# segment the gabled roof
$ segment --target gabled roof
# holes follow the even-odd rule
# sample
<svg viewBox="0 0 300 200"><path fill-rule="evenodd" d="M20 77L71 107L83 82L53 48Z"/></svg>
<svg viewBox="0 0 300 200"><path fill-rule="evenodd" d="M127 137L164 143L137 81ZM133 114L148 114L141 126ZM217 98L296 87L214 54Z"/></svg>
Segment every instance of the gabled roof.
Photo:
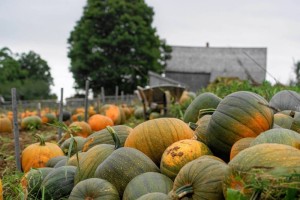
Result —
<svg viewBox="0 0 300 200"><path fill-rule="evenodd" d="M216 77L221 76L227 76L238 77L242 79L249 79L249 75L258 82L262 82L265 78L266 74L266 68L267 48L253 48L209 47L192 47L176 46L172 46L173 52L172 50L171 59L167 61L166 71L172 72L193 73L211 73L210 81L213 81Z"/></svg>

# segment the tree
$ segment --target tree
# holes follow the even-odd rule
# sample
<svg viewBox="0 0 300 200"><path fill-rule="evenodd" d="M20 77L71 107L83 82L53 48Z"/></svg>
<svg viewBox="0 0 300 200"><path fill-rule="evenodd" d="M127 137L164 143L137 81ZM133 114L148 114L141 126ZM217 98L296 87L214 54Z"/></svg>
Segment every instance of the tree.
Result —
<svg viewBox="0 0 300 200"><path fill-rule="evenodd" d="M76 84L75 89L84 89L86 80L90 80L90 87L96 95L100 93L102 86L107 94L113 94L117 84L121 90L127 93L132 93L137 85L143 85L147 84L148 71L151 70L155 72L162 72L165 66L165 61L170 58L171 47L167 46L165 41L161 40L156 33L156 29L152 27L153 16L154 14L153 9L145 4L144 0L88 0L81 18L77 23L68 40L69 46L68 56L71 60L70 70L73 74Z"/></svg>
<svg viewBox="0 0 300 200"><path fill-rule="evenodd" d="M32 99L37 99L56 98L56 96L51 93L50 86L53 85L53 79L50 72L50 68L45 60L42 59L39 55L32 51L28 53L22 53L21 55L13 54L11 50L6 47L1 49L0 50L0 94L6 99L11 99L11 88L15 87L18 91L18 93L21 99L29 100Z"/></svg>
<svg viewBox="0 0 300 200"><path fill-rule="evenodd" d="M297 86L300 86L300 61L298 61L298 62L294 64L294 70L296 77L296 81L295 81Z"/></svg>

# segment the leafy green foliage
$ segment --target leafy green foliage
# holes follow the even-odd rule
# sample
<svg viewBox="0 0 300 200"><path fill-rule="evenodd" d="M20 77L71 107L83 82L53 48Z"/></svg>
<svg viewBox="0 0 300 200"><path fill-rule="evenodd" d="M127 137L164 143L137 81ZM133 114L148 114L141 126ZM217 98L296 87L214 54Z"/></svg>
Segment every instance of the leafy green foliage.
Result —
<svg viewBox="0 0 300 200"><path fill-rule="evenodd" d="M18 94L20 99L25 100L38 99L42 99L55 98L56 96L51 93L50 86L53 85L53 79L50 72L50 68L46 62L37 54L32 51L28 53L23 53L20 55L14 54L7 48L2 48L0 51L0 81L1 85L0 90L0 94L6 99L11 99L11 88L17 88Z"/></svg>
<svg viewBox="0 0 300 200"><path fill-rule="evenodd" d="M212 83L202 90L201 92L211 92L222 98L223 98L229 94L230 94L237 91L250 91L258 94L265 98L268 102L270 100L273 95L282 90L292 90L298 92L300 92L300 88L296 86L287 86L279 84L275 85L273 85L269 82L268 81L264 81L261 85L252 85L249 81L245 80L244 81L237 79L219 79L216 83Z"/></svg>
<svg viewBox="0 0 300 200"><path fill-rule="evenodd" d="M76 84L76 89L85 89L85 80L90 80L90 87L95 94L99 94L103 86L107 94L114 94L116 85L118 85L120 90L131 94L137 85L145 85L147 82L147 74L149 70L157 72L161 72L165 64L165 60L170 57L171 48L156 35L156 29L152 27L153 16L154 14L153 9L145 4L144 0L133 0L129 1L121 0L110 0L106 1L88 0L83 12L83 15L71 33L68 42L70 44L68 55L71 60L71 65L70 70L73 74Z"/></svg>

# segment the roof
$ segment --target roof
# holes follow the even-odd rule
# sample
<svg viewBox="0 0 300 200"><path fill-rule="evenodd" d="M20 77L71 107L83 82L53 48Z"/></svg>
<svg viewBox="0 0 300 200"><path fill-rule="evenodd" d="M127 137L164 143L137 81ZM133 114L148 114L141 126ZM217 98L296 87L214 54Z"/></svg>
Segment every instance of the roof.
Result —
<svg viewBox="0 0 300 200"><path fill-rule="evenodd" d="M172 72L193 73L211 73L210 81L213 81L216 77L221 76L227 76L238 77L242 79L249 79L248 73L254 79L259 82L265 81L266 72L267 52L267 48L261 47L254 48L220 47L192 47L176 46L172 46L173 50L171 54L171 59L167 61L166 71Z"/></svg>

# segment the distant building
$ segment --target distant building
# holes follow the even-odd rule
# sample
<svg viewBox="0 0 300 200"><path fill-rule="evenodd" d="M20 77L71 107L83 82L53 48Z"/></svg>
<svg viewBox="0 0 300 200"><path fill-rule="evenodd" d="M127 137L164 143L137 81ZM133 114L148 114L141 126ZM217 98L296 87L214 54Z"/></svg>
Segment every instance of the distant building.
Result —
<svg viewBox="0 0 300 200"><path fill-rule="evenodd" d="M209 83L214 81L218 77L236 77L242 80L249 80L256 83L261 83L265 80L266 74L267 48L248 48L210 47L209 47L208 43L206 47L193 47L173 46L172 49L171 59L167 61L167 66L164 75L162 76L153 72L149 72L149 85L154 86L164 84L168 84L181 85L186 87L191 91L197 92L201 88L206 87Z"/></svg>

